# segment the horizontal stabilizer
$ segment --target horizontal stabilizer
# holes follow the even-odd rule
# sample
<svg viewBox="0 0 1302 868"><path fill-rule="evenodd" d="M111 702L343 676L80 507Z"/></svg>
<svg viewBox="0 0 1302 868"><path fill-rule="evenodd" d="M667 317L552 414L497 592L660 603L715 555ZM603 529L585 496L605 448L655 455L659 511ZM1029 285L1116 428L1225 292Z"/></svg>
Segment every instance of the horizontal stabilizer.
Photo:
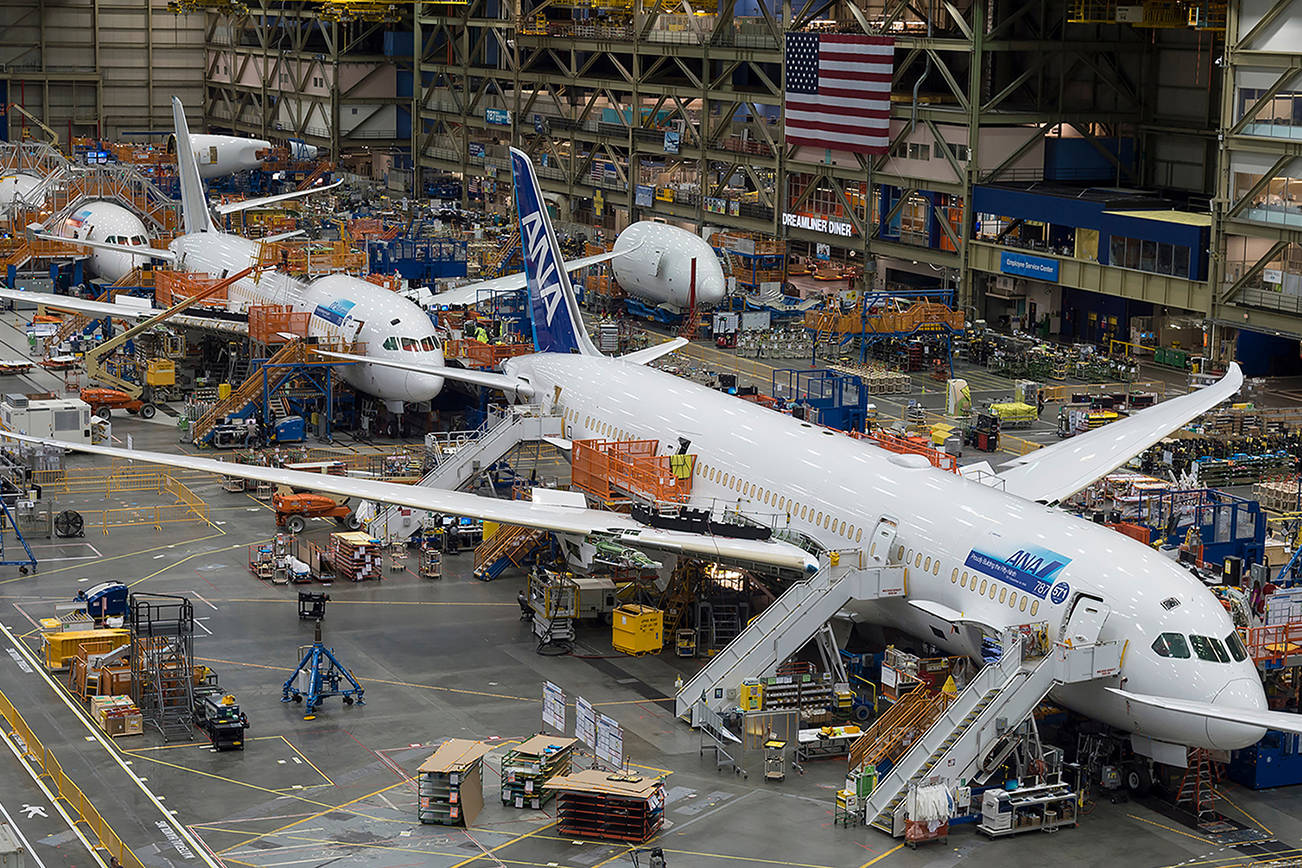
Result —
<svg viewBox="0 0 1302 868"><path fill-rule="evenodd" d="M485 497L465 492L222 461L189 455L133 450L48 439L0 431L0 439L37 443L117 459L185 469L264 482L449 515L464 516L583 537L596 534L633 548L663 551L715 561L724 560L801 572L813 572L819 565L805 550L778 540L756 540L650 528L620 513L521 500Z"/></svg>
<svg viewBox="0 0 1302 868"><path fill-rule="evenodd" d="M391 359L340 353L322 352L321 355L345 361L379 365L415 373L433 375L456 381L489 388L497 389L526 398L534 398L534 390L530 385L516 378L496 373L441 366L399 361Z"/></svg>
<svg viewBox="0 0 1302 868"><path fill-rule="evenodd" d="M344 181L338 180L331 184L283 194L248 199L214 206L214 210L220 215L226 215L285 201L301 198L313 194L327 191L340 186Z"/></svg>
<svg viewBox="0 0 1302 868"><path fill-rule="evenodd" d="M626 354L617 358L623 361L639 365L645 365L663 356L673 352L688 344L688 339L680 337L632 352Z"/></svg>
<svg viewBox="0 0 1302 868"><path fill-rule="evenodd" d="M1160 403L1122 419L1012 460L999 475L1004 491L1027 499L1047 503L1059 502L1112 471L1174 431L1232 397L1243 384L1243 375L1238 365L1231 363L1224 377L1215 383L1190 393Z"/></svg>
<svg viewBox="0 0 1302 868"><path fill-rule="evenodd" d="M64 243L69 245L86 247L130 254L144 258L158 259L170 262L175 261L177 257L171 250L141 246L126 245L57 236L42 232L33 232L29 226L28 237L36 239Z"/></svg>
<svg viewBox="0 0 1302 868"><path fill-rule="evenodd" d="M1126 699L1149 707L1186 713L1200 717L1297 734L1302 734L1302 715L1264 709L1251 709L1136 693L1109 686L1109 691Z"/></svg>

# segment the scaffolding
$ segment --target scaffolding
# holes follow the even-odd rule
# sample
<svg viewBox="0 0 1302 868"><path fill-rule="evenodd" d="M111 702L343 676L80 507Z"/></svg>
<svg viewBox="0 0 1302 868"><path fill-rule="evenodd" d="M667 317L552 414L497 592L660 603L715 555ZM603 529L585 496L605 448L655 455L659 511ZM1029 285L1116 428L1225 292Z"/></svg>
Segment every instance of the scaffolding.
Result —
<svg viewBox="0 0 1302 868"><path fill-rule="evenodd" d="M603 502L608 502L630 496L652 502L679 503L686 502L691 493L695 455L657 455L659 440L581 440L573 443L572 485Z"/></svg>
<svg viewBox="0 0 1302 868"><path fill-rule="evenodd" d="M190 737L193 705L194 670L193 653L194 614L191 602L185 597L134 593L130 596L131 694L146 723L158 729L165 742L184 741Z"/></svg>

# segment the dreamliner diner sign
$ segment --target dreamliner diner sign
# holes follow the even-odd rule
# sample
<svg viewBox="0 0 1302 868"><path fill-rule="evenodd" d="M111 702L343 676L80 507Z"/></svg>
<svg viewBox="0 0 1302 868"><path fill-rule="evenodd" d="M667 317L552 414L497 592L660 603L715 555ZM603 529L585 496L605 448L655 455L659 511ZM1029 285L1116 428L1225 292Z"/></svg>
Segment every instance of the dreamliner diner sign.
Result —
<svg viewBox="0 0 1302 868"><path fill-rule="evenodd" d="M852 223L824 218L783 212L783 225L789 227L844 237L851 237L854 233L854 227Z"/></svg>

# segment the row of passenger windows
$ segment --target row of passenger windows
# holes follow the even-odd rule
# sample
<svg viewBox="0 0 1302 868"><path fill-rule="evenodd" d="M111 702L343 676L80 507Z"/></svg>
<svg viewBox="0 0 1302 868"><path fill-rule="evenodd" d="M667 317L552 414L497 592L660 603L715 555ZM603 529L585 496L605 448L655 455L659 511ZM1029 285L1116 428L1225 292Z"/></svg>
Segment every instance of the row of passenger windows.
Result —
<svg viewBox="0 0 1302 868"><path fill-rule="evenodd" d="M621 440L635 439L632 434L616 427L593 416L583 416L581 421L585 429L596 433L608 439ZM578 425L580 421L580 416L577 410L571 409L564 409L563 414L565 419L574 425Z"/></svg>
<svg viewBox="0 0 1302 868"><path fill-rule="evenodd" d="M1169 632L1160 634L1151 646L1159 656L1187 660L1190 656L1190 644L1199 659L1209 662L1229 663L1232 658L1235 662L1243 662L1247 657L1247 651L1237 633L1233 632L1222 642L1216 638L1189 634L1187 643L1184 634Z"/></svg>
<svg viewBox="0 0 1302 868"><path fill-rule="evenodd" d="M972 591L979 596L987 596L992 600L997 600L1001 604L1007 603L1009 607L1023 613L1029 612L1031 616L1037 616L1040 601L1011 589L1007 586L974 572L970 572L954 567L951 573L951 582ZM938 577L941 567L940 558L933 558L900 544L896 549L895 560Z"/></svg>
<svg viewBox="0 0 1302 868"><path fill-rule="evenodd" d="M383 341L382 346L385 350L394 351L401 350L405 351L418 352L424 351L429 352L440 349L437 339L431 336L418 339L407 337L394 337L390 336Z"/></svg>
<svg viewBox="0 0 1302 868"><path fill-rule="evenodd" d="M699 463L696 468L696 475L760 503L815 525L850 540L861 542L863 535L863 528L824 512L757 484L744 480L733 474Z"/></svg>

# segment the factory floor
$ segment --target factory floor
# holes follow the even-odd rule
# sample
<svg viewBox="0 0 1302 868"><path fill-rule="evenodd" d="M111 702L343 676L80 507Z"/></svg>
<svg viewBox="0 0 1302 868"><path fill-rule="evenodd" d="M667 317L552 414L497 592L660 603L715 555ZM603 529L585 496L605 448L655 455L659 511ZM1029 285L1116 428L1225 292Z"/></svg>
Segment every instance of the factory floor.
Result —
<svg viewBox="0 0 1302 868"><path fill-rule="evenodd" d="M912 850L874 830L833 826L832 803L846 770L839 758L812 762L780 783L765 783L754 756L748 778L715 770L711 756L700 756L698 735L671 715L675 676L700 664L670 656L624 657L611 649L609 628L583 627L573 656L541 657L517 606L518 574L483 584L470 577L472 555L448 556L442 580L421 579L406 570L386 572L381 582L332 584L323 637L366 688L366 705L348 708L331 699L313 721L304 720L301 706L281 703L281 686L312 637L312 624L297 619L296 587L265 584L248 573L246 548L274 532L266 505L206 480L191 484L211 504L211 522L98 531L76 541L34 540L41 571L21 577L13 567L0 567L0 688L69 777L147 866L200 865L198 847L229 865L465 868L630 865L626 846L573 840L556 832L554 812L507 809L497 798L500 752L540 729L541 683L549 679L622 723L626 753L635 772L667 776L667 823L655 840L671 866L842 868L951 865L975 859L1015 868L1046 863L1041 835L991 843L970 826L954 827L947 842ZM92 583L120 579L138 592L187 595L196 605L195 660L213 668L251 722L245 751L216 753L200 737L167 746L155 733L110 740L97 732L76 700L40 667L36 622ZM1054 860L1086 866L1231 868L1252 860L1146 806L1101 802L1079 827L1053 836ZM414 772L442 738L492 739L503 746L485 760L485 808L468 830L417 823ZM90 865L88 855L9 751L0 749L0 800L31 840L39 866ZM1267 827L1284 842L1302 841L1302 791L1254 793L1226 784L1225 814L1253 828ZM118 437L131 433L137 448L177 449L175 433L131 419L116 422ZM150 505L157 494L61 497L61 509ZM322 538L332 526L315 521L309 533ZM100 460L73 455L68 463L82 467ZM45 808L46 817L23 813L23 805Z"/></svg>

